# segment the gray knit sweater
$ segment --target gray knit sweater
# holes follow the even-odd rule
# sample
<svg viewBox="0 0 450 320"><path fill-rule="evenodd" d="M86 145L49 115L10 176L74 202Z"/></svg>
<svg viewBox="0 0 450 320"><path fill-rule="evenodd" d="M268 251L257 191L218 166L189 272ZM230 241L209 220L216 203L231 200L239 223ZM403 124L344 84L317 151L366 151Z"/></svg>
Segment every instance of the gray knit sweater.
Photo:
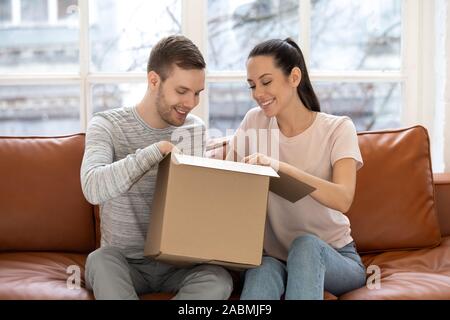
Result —
<svg viewBox="0 0 450 320"><path fill-rule="evenodd" d="M186 154L203 156L205 143L205 126L201 119L189 113L183 126L179 127L170 126L164 129L153 129L140 118L135 107L125 107L96 114L90 123L86 135L85 151L81 168L81 180L83 193L90 203L100 205L101 228L101 246L110 245L122 248L129 258L142 258L145 239L150 221L152 201L155 190L156 177L158 165L163 157L155 143L163 140L170 141Z"/></svg>

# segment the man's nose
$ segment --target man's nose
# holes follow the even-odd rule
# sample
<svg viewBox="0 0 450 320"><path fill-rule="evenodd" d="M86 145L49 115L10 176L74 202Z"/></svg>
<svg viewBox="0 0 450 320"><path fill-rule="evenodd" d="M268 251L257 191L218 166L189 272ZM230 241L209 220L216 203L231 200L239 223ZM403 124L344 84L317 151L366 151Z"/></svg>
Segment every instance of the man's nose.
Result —
<svg viewBox="0 0 450 320"><path fill-rule="evenodd" d="M198 102L198 101L195 96L196 95L191 95L184 101L183 106L190 109L190 110L194 108Z"/></svg>

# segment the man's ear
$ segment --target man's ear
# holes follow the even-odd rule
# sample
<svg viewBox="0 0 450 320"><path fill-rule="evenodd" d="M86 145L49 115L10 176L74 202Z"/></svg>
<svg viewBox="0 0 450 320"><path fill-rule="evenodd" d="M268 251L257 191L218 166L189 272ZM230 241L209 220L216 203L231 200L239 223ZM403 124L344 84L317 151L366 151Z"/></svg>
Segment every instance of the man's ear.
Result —
<svg viewBox="0 0 450 320"><path fill-rule="evenodd" d="M147 74L148 86L151 90L152 89L158 88L160 84L161 80L160 76L154 71L151 71Z"/></svg>
<svg viewBox="0 0 450 320"><path fill-rule="evenodd" d="M294 67L291 72L290 77L291 86L296 87L300 84L302 76L302 72L301 72L300 68L296 67Z"/></svg>

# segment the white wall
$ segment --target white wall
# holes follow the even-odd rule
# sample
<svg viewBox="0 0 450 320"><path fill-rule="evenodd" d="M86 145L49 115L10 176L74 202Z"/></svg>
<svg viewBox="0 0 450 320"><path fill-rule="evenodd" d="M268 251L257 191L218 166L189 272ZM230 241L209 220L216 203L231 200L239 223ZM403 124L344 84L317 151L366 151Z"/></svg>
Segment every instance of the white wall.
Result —
<svg viewBox="0 0 450 320"><path fill-rule="evenodd" d="M444 162L444 172L450 172L450 4L448 0L444 4L446 10L445 37L445 77L443 83L444 89L444 93L442 98L442 102L444 110L444 119L443 124L444 130L443 134L444 138L443 144Z"/></svg>
<svg viewBox="0 0 450 320"><path fill-rule="evenodd" d="M436 103L432 137L433 169L436 172L450 172L450 5L448 0L436 0L435 15L435 26L436 30L435 37L435 67L434 65L436 87L435 91Z"/></svg>

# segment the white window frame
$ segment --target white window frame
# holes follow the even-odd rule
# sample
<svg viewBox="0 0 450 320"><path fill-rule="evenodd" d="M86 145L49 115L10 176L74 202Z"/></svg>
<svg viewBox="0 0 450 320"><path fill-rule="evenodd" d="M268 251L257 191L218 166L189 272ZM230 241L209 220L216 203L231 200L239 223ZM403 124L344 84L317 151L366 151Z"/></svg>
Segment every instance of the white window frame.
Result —
<svg viewBox="0 0 450 320"><path fill-rule="evenodd" d="M434 99L435 85L433 81L433 68L429 67L434 55L433 49L434 45L432 34L433 6L434 1L424 0L402 0L402 68L398 71L386 71L318 72L312 71L310 75L312 81L335 82L400 82L402 86L402 125L407 126L417 124L421 124L427 127L432 135L434 122ZM81 94L80 103L80 123L81 129L84 133L93 113L92 88L93 84L115 83L146 82L146 73L90 73L89 22L89 7L88 0L78 0L79 6L79 23L80 69L78 73L64 74L14 74L0 75L0 84L16 85L33 84L65 84L79 85ZM207 58L207 0L182 0L182 33L191 39L197 44L203 54ZM307 64L310 60L309 43L311 0L298 0L301 32L300 40ZM246 82L245 71L240 72L208 72L206 90L208 83L238 81ZM198 115L208 124L209 117L208 98L208 93L205 89L199 106L193 112ZM16 7L19 2L19 12L13 8L13 23L20 21L20 0L12 0ZM50 7L54 9L56 6L54 2ZM53 2L57 0L47 0Z"/></svg>
<svg viewBox="0 0 450 320"><path fill-rule="evenodd" d="M53 25L59 26L63 25L72 26L76 26L79 24L75 21L67 21L58 19L58 0L47 0L47 20L44 22L35 22L25 23L22 21L21 8L21 0L11 0L11 22L6 22L1 24L1 27L18 26L25 27L46 25L55 26Z"/></svg>

